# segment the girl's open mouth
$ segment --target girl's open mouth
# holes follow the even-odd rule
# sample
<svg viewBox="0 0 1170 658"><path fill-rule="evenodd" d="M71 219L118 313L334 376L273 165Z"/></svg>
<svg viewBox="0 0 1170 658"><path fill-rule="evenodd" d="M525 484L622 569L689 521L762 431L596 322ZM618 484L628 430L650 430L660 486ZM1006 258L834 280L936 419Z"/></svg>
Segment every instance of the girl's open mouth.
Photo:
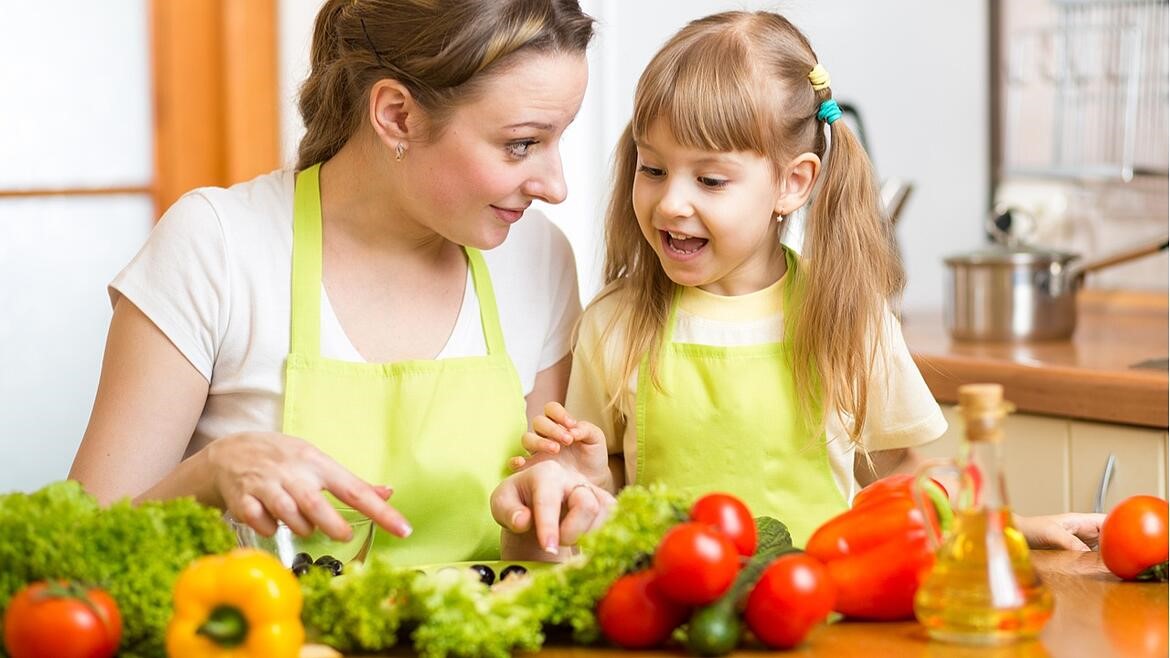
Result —
<svg viewBox="0 0 1170 658"><path fill-rule="evenodd" d="M697 256L705 247L708 243L708 239L693 237L688 235L675 232L659 230L665 254L670 257L677 260L688 260Z"/></svg>

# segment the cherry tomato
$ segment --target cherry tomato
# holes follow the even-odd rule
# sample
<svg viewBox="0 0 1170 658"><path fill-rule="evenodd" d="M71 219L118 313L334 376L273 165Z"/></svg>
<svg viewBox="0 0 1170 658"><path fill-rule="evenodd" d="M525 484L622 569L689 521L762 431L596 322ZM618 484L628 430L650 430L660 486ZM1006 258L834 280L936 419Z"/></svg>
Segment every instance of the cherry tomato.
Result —
<svg viewBox="0 0 1170 658"><path fill-rule="evenodd" d="M754 554L757 543L757 535L755 523L746 505L737 498L728 494L715 493L703 496L695 502L690 512L691 520L714 527L731 539L739 554L749 557Z"/></svg>
<svg viewBox="0 0 1170 658"><path fill-rule="evenodd" d="M705 524L695 522L679 523L665 534L654 555L654 570L659 574L656 582L659 590L676 602L689 605L703 605L713 602L725 593L734 581L739 569L739 555L735 546L729 538Z"/></svg>
<svg viewBox="0 0 1170 658"><path fill-rule="evenodd" d="M105 591L62 581L33 583L23 588L11 599L4 617L4 644L11 658L109 658L115 654L121 640L122 620L115 602Z"/></svg>
<svg viewBox="0 0 1170 658"><path fill-rule="evenodd" d="M744 615L749 628L761 642L772 649L789 649L800 643L812 627L824 620L835 604L835 589L828 572L822 563L804 553L789 553L780 557L767 567L748 598Z"/></svg>
<svg viewBox="0 0 1170 658"><path fill-rule="evenodd" d="M686 608L672 601L659 592L654 583L655 575L649 570L623 576L613 583L599 604L597 615L601 631L608 640L622 647L631 649L650 648L661 644L670 637L672 631L686 619L688 612Z"/></svg>
<svg viewBox="0 0 1170 658"><path fill-rule="evenodd" d="M1125 499L1109 512L1101 528L1099 543L1101 556L1106 567L1123 580L1134 579L1147 568L1167 561L1170 542L1168 538L1168 515L1170 511L1167 501L1157 497L1145 495L1137 495Z"/></svg>

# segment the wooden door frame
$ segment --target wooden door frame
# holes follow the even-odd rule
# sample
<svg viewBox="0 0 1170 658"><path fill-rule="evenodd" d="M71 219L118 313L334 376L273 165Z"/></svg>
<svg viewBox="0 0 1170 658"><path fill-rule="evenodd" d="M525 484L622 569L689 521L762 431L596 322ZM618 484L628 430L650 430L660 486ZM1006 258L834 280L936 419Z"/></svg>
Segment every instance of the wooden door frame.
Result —
<svg viewBox="0 0 1170 658"><path fill-rule="evenodd" d="M152 192L158 215L185 192L198 186L234 184L280 166L278 75L277 0L150 0L155 136L155 179Z"/></svg>

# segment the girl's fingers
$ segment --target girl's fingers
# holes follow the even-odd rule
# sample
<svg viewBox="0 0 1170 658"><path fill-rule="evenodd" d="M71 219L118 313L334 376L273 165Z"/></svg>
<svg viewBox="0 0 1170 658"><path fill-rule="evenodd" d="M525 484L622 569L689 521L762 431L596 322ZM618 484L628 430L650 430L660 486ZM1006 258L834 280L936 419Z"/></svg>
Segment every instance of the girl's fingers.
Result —
<svg viewBox="0 0 1170 658"><path fill-rule="evenodd" d="M557 555L561 540L559 533L559 528L563 499L563 486L558 482L541 482L537 481L532 494L532 511L537 541L544 552L551 555Z"/></svg>
<svg viewBox="0 0 1170 658"><path fill-rule="evenodd" d="M576 544L580 537L592 527L595 519L600 512L600 504L598 498L588 483L578 483L570 488L565 495L567 511L560 525L560 544L568 546Z"/></svg>
<svg viewBox="0 0 1170 658"><path fill-rule="evenodd" d="M571 435L576 441L586 444L591 445L605 444L605 437L603 432L595 425L586 421L582 421L569 431Z"/></svg>
<svg viewBox="0 0 1170 658"><path fill-rule="evenodd" d="M527 460L521 456L516 456L508 459L508 468L514 472L522 470L527 463Z"/></svg>
<svg viewBox="0 0 1170 658"><path fill-rule="evenodd" d="M526 432L521 439L521 444L528 452L533 454L540 453L548 453L555 454L559 452L561 444L556 441L546 438L534 432Z"/></svg>
<svg viewBox="0 0 1170 658"><path fill-rule="evenodd" d="M546 416L541 416L533 419L532 426L532 431L541 436L547 439L552 439L567 445L571 443L573 438L568 429L563 425L551 418Z"/></svg>

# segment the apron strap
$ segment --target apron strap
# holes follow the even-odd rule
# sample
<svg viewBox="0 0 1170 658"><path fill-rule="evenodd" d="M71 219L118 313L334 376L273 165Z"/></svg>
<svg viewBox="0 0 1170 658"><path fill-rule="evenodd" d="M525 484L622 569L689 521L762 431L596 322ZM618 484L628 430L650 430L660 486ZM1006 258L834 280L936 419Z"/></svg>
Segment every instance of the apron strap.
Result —
<svg viewBox="0 0 1170 658"><path fill-rule="evenodd" d="M481 315L481 322L488 354L495 355L505 353L505 346L494 292L486 263L480 250L465 246L464 249L467 256L475 290L479 303Z"/></svg>
<svg viewBox="0 0 1170 658"><path fill-rule="evenodd" d="M668 314L665 325L663 328L663 345L669 345L673 340L674 331L677 320L677 311L681 298L683 286L675 284L673 287L672 298L668 308Z"/></svg>
<svg viewBox="0 0 1170 658"><path fill-rule="evenodd" d="M320 356L320 307L322 272L322 224L319 185L319 163L297 173L294 194L291 303L290 352L314 358Z"/></svg>
<svg viewBox="0 0 1170 658"><path fill-rule="evenodd" d="M322 272L322 226L319 184L320 163L297 173L294 195L294 213L291 296L290 352L313 358L320 357L320 308ZM486 264L480 251L469 247L465 247L473 282L481 310L481 322L489 355L506 353L493 289Z"/></svg>

